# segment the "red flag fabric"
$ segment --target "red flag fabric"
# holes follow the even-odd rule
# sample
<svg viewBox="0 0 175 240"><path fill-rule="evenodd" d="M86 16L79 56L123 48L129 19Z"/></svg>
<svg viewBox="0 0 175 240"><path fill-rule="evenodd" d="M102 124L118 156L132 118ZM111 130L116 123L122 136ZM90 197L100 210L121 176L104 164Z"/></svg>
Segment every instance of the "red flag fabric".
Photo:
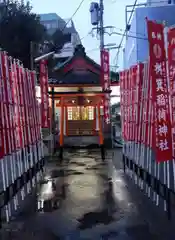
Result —
<svg viewBox="0 0 175 240"><path fill-rule="evenodd" d="M110 89L110 74L109 57L109 51L105 50L102 50L101 53L101 63L102 83L102 87L103 91L111 90ZM107 124L111 123L110 122L110 95L108 94L106 94L104 98L104 119Z"/></svg>
<svg viewBox="0 0 175 240"><path fill-rule="evenodd" d="M40 63L40 79L41 95L41 109L42 123L42 127L45 128L49 128L49 117L48 112L49 114L48 108L49 110L48 91L48 79L47 62L45 60L41 60Z"/></svg>
<svg viewBox="0 0 175 240"><path fill-rule="evenodd" d="M120 79L120 98L121 114L121 121L122 125L121 123L122 138L125 140L126 140L125 137L124 130L125 132L124 123L124 116L125 112L124 97L124 71L123 71L119 73Z"/></svg>
<svg viewBox="0 0 175 240"><path fill-rule="evenodd" d="M138 66L138 68L136 80L136 103L137 107L136 118L136 126L137 124L136 131L136 141L137 143L141 143L142 124L142 110L141 112L142 106L142 101L143 79L143 74L144 64L140 63Z"/></svg>
<svg viewBox="0 0 175 240"><path fill-rule="evenodd" d="M2 72L2 79L3 83L2 86L2 90L4 94L3 99L3 113L1 117L2 117L3 126L4 142L4 151L5 155L11 154L12 152L12 142L11 131L10 112L10 104L12 104L12 97L10 84L9 73L9 65L8 56L6 52L1 52L1 56Z"/></svg>
<svg viewBox="0 0 175 240"><path fill-rule="evenodd" d="M120 89L121 107L121 112L122 130L122 136L125 141L128 141L129 139L129 98L128 77L129 73L128 70L124 70L126 71L120 72Z"/></svg>
<svg viewBox="0 0 175 240"><path fill-rule="evenodd" d="M155 102L155 115L156 137L156 161L158 162L167 161L172 159L172 142L171 131L170 112L168 94L167 78L166 65L166 55L165 51L164 32L164 28L163 24L159 24L153 21L147 20L148 37L149 45L150 67L150 75L152 78L151 84L153 101Z"/></svg>
<svg viewBox="0 0 175 240"><path fill-rule="evenodd" d="M3 102L4 96L3 80L2 69L2 52L0 52L0 116L4 116L3 115L3 110L4 100ZM3 121L2 117L0 117L0 159L2 159L3 158L5 154L4 149L4 134L3 130L4 126L3 125Z"/></svg>
<svg viewBox="0 0 175 240"><path fill-rule="evenodd" d="M171 107L171 111L172 129L173 153L173 157L175 157L175 28L170 28L168 31L167 35L168 45L168 69L170 85L170 91Z"/></svg>
<svg viewBox="0 0 175 240"><path fill-rule="evenodd" d="M40 129L41 127L40 119L38 116L38 123L36 128L37 118L37 111L39 111L38 103L36 98L35 91L35 85L33 88L32 81L31 71L24 69L20 62L8 56L6 52L0 51L0 159L2 159L5 155L9 155L16 151L29 145L35 143L41 139ZM37 128L37 131L34 129Z"/></svg>

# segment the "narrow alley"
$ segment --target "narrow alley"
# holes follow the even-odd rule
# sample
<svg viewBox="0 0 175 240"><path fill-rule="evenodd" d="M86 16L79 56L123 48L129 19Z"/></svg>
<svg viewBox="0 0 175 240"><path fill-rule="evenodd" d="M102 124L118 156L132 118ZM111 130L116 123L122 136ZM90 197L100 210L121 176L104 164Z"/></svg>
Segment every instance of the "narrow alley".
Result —
<svg viewBox="0 0 175 240"><path fill-rule="evenodd" d="M70 1L40 0L0 0L0 240L105 240L109 239L126 240L175 240L175 69L175 1L144 0L120 0L98 1L74 0Z"/></svg>
<svg viewBox="0 0 175 240"><path fill-rule="evenodd" d="M15 239L13 240L32 239L76 239L98 239L139 240L174 239L173 235L168 237L167 233L171 234L171 223L167 220L164 212L158 210L130 180L123 172L121 158L121 150L111 150L107 152L106 162L102 162L98 150L82 150L70 150L64 153L64 159L62 164L60 164L57 155L48 161L48 162L43 180L38 187L19 216L3 229L1 233L2 240Z"/></svg>

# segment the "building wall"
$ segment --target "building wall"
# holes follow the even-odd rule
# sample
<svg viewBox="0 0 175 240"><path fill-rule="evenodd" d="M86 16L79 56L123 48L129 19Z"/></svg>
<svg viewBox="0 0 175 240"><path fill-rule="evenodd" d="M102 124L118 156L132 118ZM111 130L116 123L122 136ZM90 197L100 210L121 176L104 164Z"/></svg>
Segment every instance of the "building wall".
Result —
<svg viewBox="0 0 175 240"><path fill-rule="evenodd" d="M47 21L41 21L41 25L42 23L46 28L47 30L52 29L57 29L58 27L58 21L56 20L49 20Z"/></svg>
<svg viewBox="0 0 175 240"><path fill-rule="evenodd" d="M61 58L65 58L70 57L73 55L74 49L78 44L82 44L81 43L80 37L76 29L72 20L67 19L65 20L60 17L55 13L49 13L47 14L40 14L40 21L46 28L48 33L52 35L57 29L63 30L64 28L64 33L66 34L70 34L71 36L71 40L64 44L64 45L59 54L55 54L57 55L54 57ZM66 23L68 23L66 27L65 26Z"/></svg>
<svg viewBox="0 0 175 240"><path fill-rule="evenodd" d="M130 31L128 34L128 36L126 42L125 48L123 54L124 54L123 58L124 64L124 68L128 68L128 62L130 65L134 64L137 60L137 39L135 38L134 37L136 37L136 13L133 17L131 26ZM129 37L129 36L133 36L133 37Z"/></svg>
<svg viewBox="0 0 175 240"><path fill-rule="evenodd" d="M173 3L175 1L171 0L147 0L147 4L151 6L162 6Z"/></svg>
<svg viewBox="0 0 175 240"><path fill-rule="evenodd" d="M147 60L148 58L148 41L146 40L147 36L146 17L151 20L155 20L158 22L166 22L166 26L170 26L175 24L175 19L174 15L175 11L175 5L165 5L167 6L151 7L137 8L134 15L131 25L131 27L130 31L127 35L138 36L135 40L129 37L127 41L126 40L125 53L125 58L126 60L124 64L124 68L127 68L138 62L143 62ZM136 45L131 52L133 42Z"/></svg>

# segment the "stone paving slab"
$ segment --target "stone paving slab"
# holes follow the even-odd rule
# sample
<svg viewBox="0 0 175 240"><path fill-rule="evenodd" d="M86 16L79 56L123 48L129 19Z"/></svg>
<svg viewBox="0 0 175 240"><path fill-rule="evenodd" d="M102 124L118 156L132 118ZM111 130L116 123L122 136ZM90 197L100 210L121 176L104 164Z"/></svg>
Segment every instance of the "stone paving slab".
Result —
<svg viewBox="0 0 175 240"><path fill-rule="evenodd" d="M25 212L10 224L5 227L1 233L1 240L16 239L22 240L32 239L41 240L68 239L92 239L96 240L100 239L135 240L175 240L174 231L171 227L172 223L168 222L164 213L155 207L151 202L127 176L122 171L121 150L108 151L105 163L101 160L99 150L84 150L69 151L64 154L64 162L61 164L54 159L47 164L45 175L46 181L40 191L46 191L50 195L50 199L41 211L37 211L37 195L34 196Z"/></svg>

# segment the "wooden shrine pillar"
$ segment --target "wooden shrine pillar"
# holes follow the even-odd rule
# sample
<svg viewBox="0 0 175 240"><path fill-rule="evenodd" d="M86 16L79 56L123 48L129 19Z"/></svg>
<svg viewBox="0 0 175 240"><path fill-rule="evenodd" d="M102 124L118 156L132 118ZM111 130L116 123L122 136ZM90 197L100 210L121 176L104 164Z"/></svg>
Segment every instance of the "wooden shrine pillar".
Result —
<svg viewBox="0 0 175 240"><path fill-rule="evenodd" d="M98 119L99 133L99 144L100 146L103 145L104 140L103 137L102 125L100 113L100 105L97 106L98 112Z"/></svg>
<svg viewBox="0 0 175 240"><path fill-rule="evenodd" d="M104 143L103 129L102 124L100 111L100 107L99 103L97 107L98 111L98 118L99 132L99 143L101 151L101 156L103 161L105 160L105 156Z"/></svg>
<svg viewBox="0 0 175 240"><path fill-rule="evenodd" d="M65 98L61 97L60 102L61 107L60 122L60 142L59 140L60 144L60 159L64 158L63 157L63 152L64 136L64 119L65 121L64 116L64 99Z"/></svg>
<svg viewBox="0 0 175 240"><path fill-rule="evenodd" d="M51 90L51 112L52 110L51 117L51 122L52 136L53 140L52 151L54 151L55 153L56 147L55 132L55 106L54 91L54 87L52 87Z"/></svg>

